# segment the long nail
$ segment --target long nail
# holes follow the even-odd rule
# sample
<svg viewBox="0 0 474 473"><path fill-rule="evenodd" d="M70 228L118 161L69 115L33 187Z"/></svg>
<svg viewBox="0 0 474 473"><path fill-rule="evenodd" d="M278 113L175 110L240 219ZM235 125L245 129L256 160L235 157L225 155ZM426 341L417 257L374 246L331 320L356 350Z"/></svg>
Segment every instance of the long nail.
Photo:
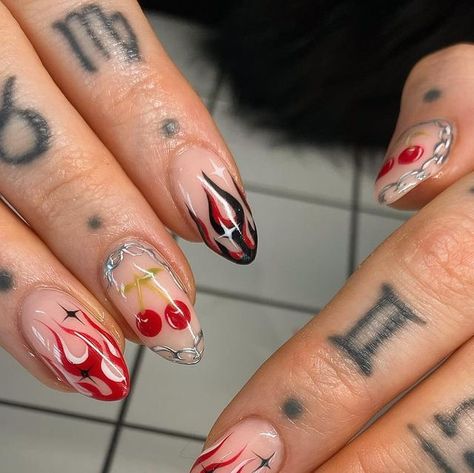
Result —
<svg viewBox="0 0 474 473"><path fill-rule="evenodd" d="M217 470L221 473L249 473L270 471L274 473L278 473L283 461L283 444L277 432L269 422L256 418L249 418L238 423L214 444L199 456L191 468L191 473L199 473L212 472Z"/></svg>
<svg viewBox="0 0 474 473"><path fill-rule="evenodd" d="M177 156L173 161L170 172L171 184L175 198L180 204L186 214L196 226L203 240L210 249L229 260L239 264L249 264L255 259L257 248L257 230L247 200L230 174L223 160L212 152L203 148L192 148L186 150Z"/></svg>
<svg viewBox="0 0 474 473"><path fill-rule="evenodd" d="M375 190L376 197L381 204L390 204L399 199L419 184L429 178L436 175L448 160L453 138L453 129L450 123L444 120L438 119L420 123L406 130L393 144L388 151L386 158L376 179Z"/></svg>
<svg viewBox="0 0 474 473"><path fill-rule="evenodd" d="M201 360L204 348L203 336L200 325L191 303L182 285L172 269L156 249L140 241L129 241L122 244L109 255L104 265L104 276L108 295L144 344L152 350L166 359L181 364L195 364Z"/></svg>
<svg viewBox="0 0 474 473"><path fill-rule="evenodd" d="M24 299L20 316L20 324L23 334L33 350L58 377L80 393L96 399L111 401L122 399L129 393L129 374L124 358L116 341L94 317L77 301L70 296L55 289L37 288Z"/></svg>

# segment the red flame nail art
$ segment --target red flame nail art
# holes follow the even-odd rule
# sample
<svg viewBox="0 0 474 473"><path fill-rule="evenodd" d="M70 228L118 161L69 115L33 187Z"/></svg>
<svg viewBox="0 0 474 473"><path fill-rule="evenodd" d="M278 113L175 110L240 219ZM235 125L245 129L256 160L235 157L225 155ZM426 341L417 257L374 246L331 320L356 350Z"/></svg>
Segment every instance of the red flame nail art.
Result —
<svg viewBox="0 0 474 473"><path fill-rule="evenodd" d="M76 309L68 309L61 306L66 315L61 323L55 320L46 322L37 318L35 322L46 328L52 335L56 346L52 350L53 357L41 355L43 359L59 377L68 383L79 392L96 399L107 401L123 399L128 393L129 387L129 375L119 347L114 338L82 310ZM77 328L79 324L85 326L84 330ZM77 352L83 352L78 357ZM86 327L93 328L88 331ZM43 337L39 333L38 338ZM92 331L96 336L92 336Z"/></svg>
<svg viewBox="0 0 474 473"><path fill-rule="evenodd" d="M191 473L214 473L226 467L230 467L224 470L229 473L243 473L244 469L250 473L264 473L264 470L270 470L275 453L266 458L250 450L247 451L247 445L240 449L235 453L232 454L221 451L233 434L229 434L212 447L204 451L196 460L191 469ZM252 464L251 469L246 469L246 466ZM214 458L221 456L218 461Z"/></svg>
<svg viewBox="0 0 474 473"><path fill-rule="evenodd" d="M248 264L255 259L257 246L257 231L249 208L245 198L234 181L234 186L241 201L220 187L203 172L201 181L208 201L209 219L212 229L208 228L202 220L188 207L189 213L196 224L201 236L206 244L217 253L238 264ZM213 229L216 235L210 235Z"/></svg>

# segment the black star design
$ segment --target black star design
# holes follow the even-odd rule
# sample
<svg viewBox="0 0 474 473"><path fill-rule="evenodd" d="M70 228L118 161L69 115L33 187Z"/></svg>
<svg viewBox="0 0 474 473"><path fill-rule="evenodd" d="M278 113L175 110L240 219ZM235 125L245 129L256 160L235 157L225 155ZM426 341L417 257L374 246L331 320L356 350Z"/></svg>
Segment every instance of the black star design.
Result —
<svg viewBox="0 0 474 473"><path fill-rule="evenodd" d="M69 310L64 307L60 304L59 304L62 309L66 312L66 315L64 319L62 320L64 321L70 318L74 318L78 320L81 324L85 324L79 318L77 314L81 310Z"/></svg>
<svg viewBox="0 0 474 473"><path fill-rule="evenodd" d="M253 473L259 472L261 469L266 468L271 469L270 463L276 452L273 453L270 457L266 458L263 457L254 452L253 452L260 460L261 462L259 466L257 468Z"/></svg>
<svg viewBox="0 0 474 473"><path fill-rule="evenodd" d="M97 383L92 378L89 373L92 367L91 368L85 369L80 370L81 380L88 379L94 383L95 384Z"/></svg>

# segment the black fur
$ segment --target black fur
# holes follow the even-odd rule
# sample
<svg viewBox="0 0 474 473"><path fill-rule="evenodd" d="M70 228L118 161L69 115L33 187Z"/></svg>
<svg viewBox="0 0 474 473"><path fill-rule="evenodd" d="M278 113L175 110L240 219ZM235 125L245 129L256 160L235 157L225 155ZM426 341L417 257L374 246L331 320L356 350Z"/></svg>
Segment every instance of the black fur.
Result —
<svg viewBox="0 0 474 473"><path fill-rule="evenodd" d="M215 21L217 34L211 46L212 52L231 81L238 103L248 116L261 123L277 127L293 138L322 143L339 143L372 147L382 147L386 145L392 133L398 111L401 92L405 80L412 66L425 55L452 44L474 40L474 1L403 0L393 2L366 0L242 0L238 2L220 2L228 7L209 14Z"/></svg>

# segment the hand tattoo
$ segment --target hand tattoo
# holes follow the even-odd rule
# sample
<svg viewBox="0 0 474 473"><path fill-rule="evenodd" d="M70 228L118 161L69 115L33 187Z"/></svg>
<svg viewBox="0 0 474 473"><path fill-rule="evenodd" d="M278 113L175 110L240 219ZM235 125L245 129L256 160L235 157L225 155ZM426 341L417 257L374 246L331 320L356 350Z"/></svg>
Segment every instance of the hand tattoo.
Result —
<svg viewBox="0 0 474 473"><path fill-rule="evenodd" d="M369 376L373 373L374 358L378 349L404 327L410 321L420 325L427 324L424 320L418 316L399 298L390 285L384 284L382 288L382 295L377 301L351 329L345 335L337 335L329 337L329 341L352 359L364 375Z"/></svg>
<svg viewBox="0 0 474 473"><path fill-rule="evenodd" d="M98 55L106 60L110 59L115 51L120 52L128 62L136 62L141 60L137 37L129 22L122 13L117 11L107 14L99 4L90 4L72 11L63 19L53 23L52 27L64 36L73 53L79 61L84 70L91 72L98 72L97 61ZM96 61L93 60L94 52Z"/></svg>
<svg viewBox="0 0 474 473"><path fill-rule="evenodd" d="M0 292L7 292L11 289L12 289L14 285L14 281L13 276L11 272L5 269L0 269Z"/></svg>
<svg viewBox="0 0 474 473"><path fill-rule="evenodd" d="M0 160L6 163L16 165L24 165L36 159L49 149L51 136L50 128L44 117L34 110L26 108L21 108L14 103L14 93L16 77L11 75L6 81L3 88L2 99L2 105L0 111ZM31 136L31 144L28 149L17 152L14 151L15 144L6 142L6 129L10 126L14 126L19 123L23 124L22 125Z"/></svg>
<svg viewBox="0 0 474 473"><path fill-rule="evenodd" d="M458 448L459 442L473 441L472 434L472 422L474 411L474 398L470 398L461 402L451 413L443 414L438 413L433 416L433 422L435 427L433 435L429 438L420 432L413 424L409 424L408 428L418 441L421 448L430 458L432 462L441 473L457 473L463 471L470 471L474 472L474 448L471 449L467 448L460 452L459 458L448 458L448 453L450 457L454 457ZM456 465L463 465L462 469L456 469Z"/></svg>

